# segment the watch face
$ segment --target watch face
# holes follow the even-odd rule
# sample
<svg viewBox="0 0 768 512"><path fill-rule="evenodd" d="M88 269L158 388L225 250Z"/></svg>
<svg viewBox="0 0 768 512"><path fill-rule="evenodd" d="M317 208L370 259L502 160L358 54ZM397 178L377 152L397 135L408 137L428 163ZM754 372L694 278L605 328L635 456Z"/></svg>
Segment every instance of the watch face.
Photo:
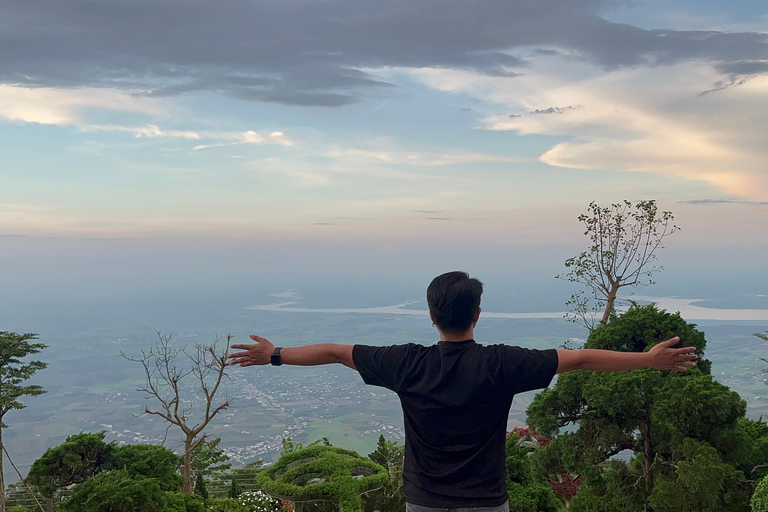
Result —
<svg viewBox="0 0 768 512"><path fill-rule="evenodd" d="M281 347L277 347L279 348L276 348L271 357L271 364L277 366L282 365L282 362L280 354Z"/></svg>

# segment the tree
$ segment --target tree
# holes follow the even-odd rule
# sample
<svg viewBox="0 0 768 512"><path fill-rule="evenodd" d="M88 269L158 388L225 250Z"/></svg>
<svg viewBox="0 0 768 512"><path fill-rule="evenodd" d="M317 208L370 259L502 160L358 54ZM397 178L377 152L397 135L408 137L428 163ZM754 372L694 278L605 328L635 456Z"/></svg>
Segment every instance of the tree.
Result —
<svg viewBox="0 0 768 512"><path fill-rule="evenodd" d="M750 501L751 509L752 512L768 512L768 477L763 477L760 481Z"/></svg>
<svg viewBox="0 0 768 512"><path fill-rule="evenodd" d="M369 512L376 510L383 512L400 512L405 509L405 498L402 480L403 464L405 449L404 445L400 445L395 441L386 440L383 435L379 436L376 450L369 454L368 458L386 469L388 473L388 478L381 489L372 491L363 495L364 511Z"/></svg>
<svg viewBox="0 0 768 512"><path fill-rule="evenodd" d="M203 512L203 498L178 492L183 483L183 479L176 471L180 457L163 446L139 444L115 447L112 453L112 458L108 465L111 469L102 471L74 487L70 498L60 504L59 508L65 512Z"/></svg>
<svg viewBox="0 0 768 512"><path fill-rule="evenodd" d="M242 492L242 491L235 477L233 477L231 481L231 485L229 490L228 493L228 497L234 499L238 498Z"/></svg>
<svg viewBox="0 0 768 512"><path fill-rule="evenodd" d="M208 493L203 475L202 473L197 473L194 488L194 493L202 497L204 503L207 502L209 494Z"/></svg>
<svg viewBox="0 0 768 512"><path fill-rule="evenodd" d="M529 456L535 449L522 446L519 439L514 435L509 435L506 440L505 451L505 466L510 510L522 512L556 512L561 509L562 502L557 498L547 481L534 473Z"/></svg>
<svg viewBox="0 0 768 512"><path fill-rule="evenodd" d="M5 484L3 468L4 452L5 451L2 439L2 430L8 426L5 422L5 415L11 410L24 408L25 406L19 399L24 396L36 396L46 392L38 385L22 385L38 371L47 367L47 363L40 361L22 362L24 358L30 355L37 354L48 346L41 343L33 343L32 340L38 339L38 335L30 333L20 334L14 332L0 331L0 491L0 512L6 512Z"/></svg>
<svg viewBox="0 0 768 512"><path fill-rule="evenodd" d="M61 503L60 508L66 512L165 512L166 504L166 498L165 493L155 479L146 477L137 477L131 474L126 470L114 470L100 473L87 481L75 487L71 497L67 500Z"/></svg>
<svg viewBox="0 0 768 512"><path fill-rule="evenodd" d="M654 265L657 249L662 248L662 239L680 229L671 222L675 219L669 211L658 213L656 202L651 200L634 203L626 200L610 207L600 207L594 202L590 203L587 214L580 215L577 219L585 225L585 234L590 240L590 249L565 261L566 272L555 277L581 285L584 289L576 291L566 303L572 310L565 315L569 320L581 323L591 330L595 327L598 315L600 324L606 324L622 287L640 287L653 284L652 275L664 267Z"/></svg>
<svg viewBox="0 0 768 512"><path fill-rule="evenodd" d="M608 512L652 510L715 510L746 511L751 490L751 467L768 461L764 443L768 441L768 430L763 424L745 419L746 403L734 392L711 378L709 361L700 359L698 366L683 373L648 369L609 373L580 370L560 375L555 386L538 394L528 409L528 424L543 434L555 438L551 445L538 449L531 458L538 470L549 476L567 473L581 475L585 481L568 506L571 511ZM623 315L612 315L608 323L599 326L591 332L585 347L638 352L646 351L659 342L677 335L701 357L706 345L705 335L680 317L650 306L633 306ZM621 452L632 454L629 461L611 459ZM664 503L691 503L679 509L670 508Z"/></svg>
<svg viewBox="0 0 768 512"><path fill-rule="evenodd" d="M193 478L197 479L198 475L205 477L209 477L223 474L231 468L231 463L226 462L230 459L219 447L222 438L216 438L209 441L205 441L194 449L192 455L191 469Z"/></svg>
<svg viewBox="0 0 768 512"><path fill-rule="evenodd" d="M159 332L155 347L141 351L141 357L130 357L120 353L128 360L140 363L144 370L145 382L136 389L145 394L147 398L160 403L158 408L145 407L143 414L159 416L182 431L184 437L183 462L181 470L184 481L183 492L191 495L193 489L192 460L194 451L206 441L204 430L216 415L230 406L230 400L226 397L218 402L216 397L223 379L227 376L227 354L232 336L228 335L224 340L217 337L212 345L196 344L194 351L189 351L185 348L174 348L171 343L173 335L164 335ZM192 379L202 399L202 407L196 411L192 404L199 402L194 399L187 401L183 400L184 386ZM219 350L222 341L225 341L223 350Z"/></svg>
<svg viewBox="0 0 768 512"><path fill-rule="evenodd" d="M134 445L124 445L119 447L114 451L113 462L114 469L125 470L131 476L135 478L150 478L158 484L163 491L177 491L183 486L183 480L176 470L180 457L164 446L144 444L136 444Z"/></svg>
<svg viewBox="0 0 768 512"><path fill-rule="evenodd" d="M105 431L94 433L81 433L70 436L59 446L50 448L38 459L32 464L27 477L27 482L34 487L48 500L48 509L52 511L52 501L59 491L74 484L82 483L104 470L111 469L115 444L104 442Z"/></svg>

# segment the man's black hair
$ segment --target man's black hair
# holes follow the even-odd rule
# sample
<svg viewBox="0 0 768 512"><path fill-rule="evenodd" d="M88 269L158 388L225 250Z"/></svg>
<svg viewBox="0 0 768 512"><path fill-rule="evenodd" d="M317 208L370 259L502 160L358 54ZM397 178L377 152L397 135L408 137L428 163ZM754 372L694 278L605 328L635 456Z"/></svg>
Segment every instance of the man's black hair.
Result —
<svg viewBox="0 0 768 512"><path fill-rule="evenodd" d="M459 271L453 271L441 275L433 279L427 290L427 304L436 324L443 332L460 333L467 331L473 324L480 302L483 289L483 284L478 279L472 278L465 272Z"/></svg>

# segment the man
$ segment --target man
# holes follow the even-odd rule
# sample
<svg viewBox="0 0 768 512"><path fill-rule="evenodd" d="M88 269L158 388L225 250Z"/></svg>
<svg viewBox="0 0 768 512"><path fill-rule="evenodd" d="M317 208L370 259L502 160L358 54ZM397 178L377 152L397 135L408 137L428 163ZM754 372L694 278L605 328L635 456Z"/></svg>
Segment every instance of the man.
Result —
<svg viewBox="0 0 768 512"><path fill-rule="evenodd" d="M485 512L509 512L504 467L504 445L509 410L515 393L548 387L555 374L574 370L617 371L643 368L682 371L695 365L694 347L672 349L679 337L659 343L646 353L631 353L589 349L575 351L563 350L532 350L506 345L481 346L474 341L473 331L481 312L482 283L463 272L450 272L434 278L427 291L429 314L440 335L440 342L430 347L414 344L374 347L359 345L322 344L280 349L264 338L251 335L256 344L231 346L244 351L229 355L231 363L243 366L272 364L313 365L340 363L358 371L365 383L388 388L398 393L403 410L406 438L403 477L408 512L435 512L451 508L481 509Z"/></svg>

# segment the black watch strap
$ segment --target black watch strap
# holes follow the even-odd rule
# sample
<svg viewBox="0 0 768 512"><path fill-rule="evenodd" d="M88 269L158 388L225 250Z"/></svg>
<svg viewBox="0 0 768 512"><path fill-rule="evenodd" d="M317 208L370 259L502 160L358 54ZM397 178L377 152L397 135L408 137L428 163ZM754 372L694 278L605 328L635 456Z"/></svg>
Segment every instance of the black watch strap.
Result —
<svg viewBox="0 0 768 512"><path fill-rule="evenodd" d="M282 347L276 347L272 355L271 356L271 364L275 366L279 366L283 364L280 353Z"/></svg>

